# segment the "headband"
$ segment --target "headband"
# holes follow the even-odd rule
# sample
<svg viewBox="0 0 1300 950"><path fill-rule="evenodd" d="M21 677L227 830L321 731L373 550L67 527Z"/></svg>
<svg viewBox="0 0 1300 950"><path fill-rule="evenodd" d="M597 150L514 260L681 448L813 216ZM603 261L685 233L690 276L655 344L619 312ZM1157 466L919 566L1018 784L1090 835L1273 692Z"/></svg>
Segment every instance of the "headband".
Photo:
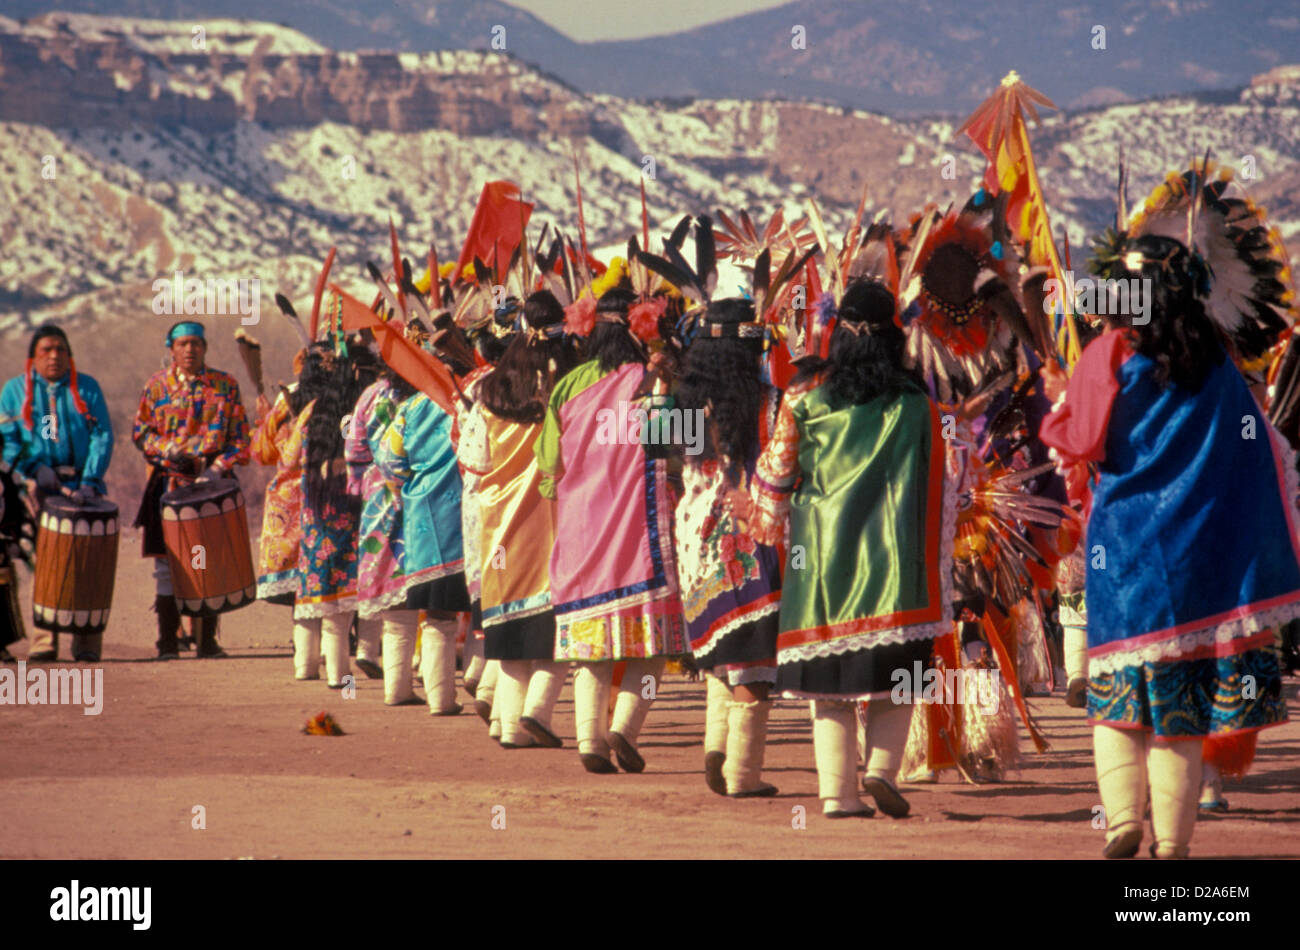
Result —
<svg viewBox="0 0 1300 950"><path fill-rule="evenodd" d="M176 324L169 330L165 340L165 346L169 347L179 338L189 336L197 337L205 341L205 329L202 323L192 321L185 321Z"/></svg>
<svg viewBox="0 0 1300 950"><path fill-rule="evenodd" d="M562 322L538 327L528 327L525 322L522 330L530 344L542 342L546 340L560 338L564 333L564 327Z"/></svg>

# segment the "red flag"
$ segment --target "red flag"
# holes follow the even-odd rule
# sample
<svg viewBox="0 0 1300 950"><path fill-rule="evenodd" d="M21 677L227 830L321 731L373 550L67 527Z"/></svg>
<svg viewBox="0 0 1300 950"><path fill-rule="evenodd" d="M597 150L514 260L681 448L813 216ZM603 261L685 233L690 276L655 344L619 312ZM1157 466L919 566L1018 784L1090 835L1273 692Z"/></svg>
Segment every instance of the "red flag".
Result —
<svg viewBox="0 0 1300 950"><path fill-rule="evenodd" d="M477 257L486 262L495 258L500 262L508 262L521 240L534 206L521 200L518 186L508 181L494 181L486 183L473 216L465 243L452 278L453 282L460 280L463 269Z"/></svg>
<svg viewBox="0 0 1300 950"><path fill-rule="evenodd" d="M344 329L349 332L371 330L385 363L404 379L454 417L456 413L457 389L451 373L439 359L405 337L401 328L384 320L332 283L329 288L338 295L342 303L342 321Z"/></svg>

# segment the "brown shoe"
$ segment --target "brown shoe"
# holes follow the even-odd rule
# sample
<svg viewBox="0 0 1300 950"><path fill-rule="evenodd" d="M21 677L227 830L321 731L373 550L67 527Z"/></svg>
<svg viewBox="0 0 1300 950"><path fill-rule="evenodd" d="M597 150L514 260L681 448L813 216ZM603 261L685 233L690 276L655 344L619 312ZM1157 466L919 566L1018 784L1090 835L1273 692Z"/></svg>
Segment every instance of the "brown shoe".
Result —
<svg viewBox="0 0 1300 950"><path fill-rule="evenodd" d="M706 784L709 789L719 795L728 795L725 779L723 776L722 769L725 762L725 753L715 751L706 753L704 771Z"/></svg>
<svg viewBox="0 0 1300 950"><path fill-rule="evenodd" d="M874 800L877 808L886 815L893 818L905 818L909 814L910 805L891 782L881 777L868 775L863 781L863 788Z"/></svg>
<svg viewBox="0 0 1300 950"><path fill-rule="evenodd" d="M631 773L640 773L644 771L645 761L634 746L624 737L620 733L611 731L609 735L609 743L616 756L619 766L625 771Z"/></svg>
<svg viewBox="0 0 1300 950"><path fill-rule="evenodd" d="M42 650L28 655L26 659L27 663L36 663L57 662L57 651L53 650Z"/></svg>
<svg viewBox="0 0 1300 950"><path fill-rule="evenodd" d="M539 747L546 748L563 748L563 741L544 725L533 717L524 716L519 719L520 726L534 739Z"/></svg>
<svg viewBox="0 0 1300 950"><path fill-rule="evenodd" d="M1081 677L1077 677L1070 681L1067 687L1065 702L1068 707L1081 709L1086 708L1088 684L1087 680Z"/></svg>
<svg viewBox="0 0 1300 950"><path fill-rule="evenodd" d="M598 774L613 774L618 772L618 768L607 758L593 753L581 753L580 758L582 765L589 773Z"/></svg>

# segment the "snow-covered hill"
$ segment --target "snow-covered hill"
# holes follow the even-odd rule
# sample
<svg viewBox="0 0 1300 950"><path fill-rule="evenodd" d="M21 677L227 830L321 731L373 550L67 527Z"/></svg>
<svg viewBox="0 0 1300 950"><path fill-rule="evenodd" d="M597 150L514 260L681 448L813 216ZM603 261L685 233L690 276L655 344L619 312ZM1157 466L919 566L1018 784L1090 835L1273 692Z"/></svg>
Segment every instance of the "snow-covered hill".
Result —
<svg viewBox="0 0 1300 950"><path fill-rule="evenodd" d="M500 53L335 54L287 28L253 23L207 24L205 49L194 49L184 23L67 17L26 25L0 19L0 334L7 354L20 352L9 342L39 321L55 318L132 360L118 397L128 412L145 368L154 368L159 327L170 321L151 310L152 282L182 270L187 277L261 280L263 326L272 376L285 373L294 340L272 311L271 294L281 290L305 309L319 262L331 245L339 246L338 278L361 294L370 293L363 263L383 258L390 215L410 255L421 256L433 237L443 259L456 255L484 181L511 178L537 206L533 221L575 230L574 162L581 168L586 221L593 247L619 245L640 227L639 183L645 173L653 232L665 233L681 214L746 209L763 219L781 204L793 215L815 195L833 233L840 231L865 187L869 206L902 218L928 201L961 202L977 187L984 161L947 120L909 121L803 102L721 100L643 102L581 93ZM1295 253L1300 245L1300 77L1281 68L1244 90L1051 115L1032 134L1057 233L1066 230L1080 267L1086 239L1113 220L1116 161L1122 146L1131 168L1130 200L1137 201L1167 173L1210 148L1216 158L1256 177L1243 181L1269 210Z"/></svg>

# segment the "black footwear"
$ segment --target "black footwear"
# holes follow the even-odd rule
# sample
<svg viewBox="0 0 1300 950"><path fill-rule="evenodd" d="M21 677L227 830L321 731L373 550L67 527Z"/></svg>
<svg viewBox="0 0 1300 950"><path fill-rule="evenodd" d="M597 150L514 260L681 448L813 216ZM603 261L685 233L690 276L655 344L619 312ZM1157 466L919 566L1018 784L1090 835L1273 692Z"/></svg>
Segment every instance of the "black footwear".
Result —
<svg viewBox="0 0 1300 950"><path fill-rule="evenodd" d="M706 784L709 789L719 795L727 795L726 783L722 771L725 760L725 753L715 751L706 753L704 771Z"/></svg>
<svg viewBox="0 0 1300 950"><path fill-rule="evenodd" d="M372 660L368 659L355 659L356 664L370 679L383 679L383 668L377 664Z"/></svg>
<svg viewBox="0 0 1300 950"><path fill-rule="evenodd" d="M15 663L16 659L6 648L0 647L0 663Z"/></svg>
<svg viewBox="0 0 1300 950"><path fill-rule="evenodd" d="M463 708L462 704L454 703L448 708L434 712L430 715L442 717L453 716L459 715Z"/></svg>
<svg viewBox="0 0 1300 950"><path fill-rule="evenodd" d="M1081 677L1077 677L1068 683L1065 701L1068 707L1082 709L1087 707L1087 691L1088 685L1087 680Z"/></svg>
<svg viewBox="0 0 1300 950"><path fill-rule="evenodd" d="M491 725L491 704L482 700L475 700L475 711L484 722Z"/></svg>
<svg viewBox="0 0 1300 950"><path fill-rule="evenodd" d="M593 753L581 753L580 758L581 762L586 771L596 774L613 774L618 772L618 768L607 758Z"/></svg>
<svg viewBox="0 0 1300 950"><path fill-rule="evenodd" d="M836 810L829 812L824 812L823 817L830 819L859 818L869 818L874 817L876 811L869 806L865 806L863 810L857 811L852 811Z"/></svg>
<svg viewBox="0 0 1300 950"><path fill-rule="evenodd" d="M610 731L609 736L609 744L614 752L619 765L624 771L631 773L640 773L644 771L645 761L633 745L619 733Z"/></svg>
<svg viewBox="0 0 1300 950"><path fill-rule="evenodd" d="M26 658L26 662L30 663L57 662L57 651L53 650L43 650L34 653L30 653Z"/></svg>
<svg viewBox="0 0 1300 950"><path fill-rule="evenodd" d="M463 683L463 687L470 696L472 698L476 697L477 688L479 684L479 680L465 680Z"/></svg>
<svg viewBox="0 0 1300 950"><path fill-rule="evenodd" d="M1107 841L1103 849L1103 856L1108 859L1124 859L1136 857L1142 836L1142 827L1135 826L1118 834ZM1151 850L1154 858L1154 843Z"/></svg>
<svg viewBox="0 0 1300 950"><path fill-rule="evenodd" d="M563 748L563 741L544 725L533 717L524 716L519 719L520 726L534 739L539 747L546 748Z"/></svg>
<svg viewBox="0 0 1300 950"><path fill-rule="evenodd" d="M100 655L92 651L82 651L76 655L75 659L77 662L96 663L100 661Z"/></svg>
<svg viewBox="0 0 1300 950"><path fill-rule="evenodd" d="M776 787L767 783L762 783L753 789L733 793L727 792L727 797L736 799L753 798L767 798L775 796L779 791Z"/></svg>
<svg viewBox="0 0 1300 950"><path fill-rule="evenodd" d="M413 694L406 699L390 704L386 704L394 707L405 706L422 706L426 705L423 699Z"/></svg>
<svg viewBox="0 0 1300 950"><path fill-rule="evenodd" d="M910 808L909 804L892 783L883 778L875 776L866 776L862 783L864 791L871 795L878 809L883 813L892 818L905 818L909 814Z"/></svg>
<svg viewBox="0 0 1300 950"><path fill-rule="evenodd" d="M197 627L197 638L198 642L196 653L197 658L225 658L229 655L219 645L217 639L219 617L215 615L203 615L192 618L192 628Z"/></svg>
<svg viewBox="0 0 1300 950"><path fill-rule="evenodd" d="M181 617L174 597L169 595L155 597L154 609L157 616L158 638L156 645L159 659L174 659L178 657L178 643L177 636L181 623Z"/></svg>

